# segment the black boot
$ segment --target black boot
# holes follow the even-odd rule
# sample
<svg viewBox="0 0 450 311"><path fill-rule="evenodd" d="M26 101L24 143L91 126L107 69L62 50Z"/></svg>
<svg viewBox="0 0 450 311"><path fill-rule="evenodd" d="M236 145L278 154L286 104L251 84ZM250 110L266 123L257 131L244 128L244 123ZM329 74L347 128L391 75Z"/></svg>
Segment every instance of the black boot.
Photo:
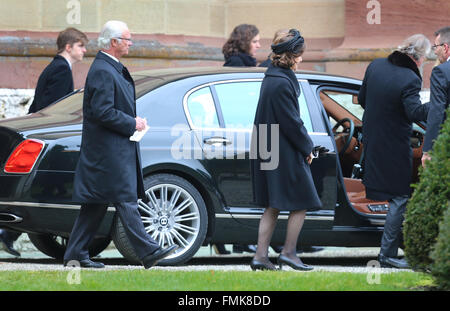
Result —
<svg viewBox="0 0 450 311"><path fill-rule="evenodd" d="M10 254L17 257L20 257L21 255L18 251L14 249L13 244L17 239L20 235L20 233L12 232L6 230L0 229L0 244L3 245L4 250Z"/></svg>
<svg viewBox="0 0 450 311"><path fill-rule="evenodd" d="M218 243L212 245L212 246L216 254L225 255L227 255L231 253L230 251L226 250L225 245L220 243L221 244L216 244Z"/></svg>

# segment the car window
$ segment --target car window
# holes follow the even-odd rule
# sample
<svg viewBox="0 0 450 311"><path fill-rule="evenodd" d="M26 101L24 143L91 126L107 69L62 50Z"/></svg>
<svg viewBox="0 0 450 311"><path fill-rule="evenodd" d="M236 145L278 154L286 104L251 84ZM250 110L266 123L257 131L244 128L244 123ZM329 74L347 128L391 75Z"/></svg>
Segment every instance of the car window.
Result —
<svg viewBox="0 0 450 311"><path fill-rule="evenodd" d="M357 95L350 92L343 91L329 90L320 90L320 98L322 103L324 107L327 112L329 121L332 128L340 119L346 117L351 117L355 123L361 124L362 118L364 113L364 109L358 104L357 99Z"/></svg>
<svg viewBox="0 0 450 311"><path fill-rule="evenodd" d="M301 90L301 93L299 97L298 98L299 103L300 115L301 118L304 123L304 125L308 132L313 132L312 123L308 107L304 94L303 90Z"/></svg>
<svg viewBox="0 0 450 311"><path fill-rule="evenodd" d="M187 105L193 126L199 128L218 128L219 124L217 114L215 107L213 98L209 86L197 90L190 94L187 101Z"/></svg>
<svg viewBox="0 0 450 311"><path fill-rule="evenodd" d="M333 91L325 91L323 92L327 95L337 103L340 105L360 120L362 120L362 117L364 113L364 109L358 104L355 104L353 100L354 100L354 94L350 93L337 92Z"/></svg>
<svg viewBox="0 0 450 311"><path fill-rule="evenodd" d="M252 129L253 124L260 93L261 81L247 81L243 82L235 82L216 84L215 88L222 112L226 128L235 128ZM312 132L312 124L305 97L302 91L299 97L300 114L305 126L308 131Z"/></svg>
<svg viewBox="0 0 450 311"><path fill-rule="evenodd" d="M251 129L253 125L255 115L259 97L261 82L259 81L253 81L251 82L238 82L218 84L214 85L220 104L226 128L238 128Z"/></svg>

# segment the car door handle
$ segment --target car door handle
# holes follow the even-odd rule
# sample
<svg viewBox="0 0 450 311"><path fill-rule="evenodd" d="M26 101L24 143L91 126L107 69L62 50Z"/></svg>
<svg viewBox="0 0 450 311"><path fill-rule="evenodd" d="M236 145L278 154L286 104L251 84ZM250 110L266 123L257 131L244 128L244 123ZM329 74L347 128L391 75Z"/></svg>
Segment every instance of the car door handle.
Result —
<svg viewBox="0 0 450 311"><path fill-rule="evenodd" d="M230 145L232 142L229 140L225 138L221 137L210 137L212 138L208 138L204 139L204 143L210 145Z"/></svg>

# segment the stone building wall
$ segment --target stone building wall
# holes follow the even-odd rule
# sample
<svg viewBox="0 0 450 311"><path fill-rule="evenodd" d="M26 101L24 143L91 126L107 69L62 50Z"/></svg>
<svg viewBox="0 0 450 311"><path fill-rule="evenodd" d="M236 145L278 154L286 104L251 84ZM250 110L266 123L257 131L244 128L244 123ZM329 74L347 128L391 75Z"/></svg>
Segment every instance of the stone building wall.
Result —
<svg viewBox="0 0 450 311"><path fill-rule="evenodd" d="M25 115L28 113L28 109L34 97L34 89L6 89L2 88L0 91L0 119L7 118L17 117Z"/></svg>
<svg viewBox="0 0 450 311"><path fill-rule="evenodd" d="M450 0L427 1L423 0L222 0L10 0L0 0L0 88L17 89L34 89L39 75L56 53L55 42L58 32L67 27L72 26L86 32L90 40L84 60L73 67L75 88L82 87L89 67L97 51L96 38L101 27L107 20L114 19L126 21L135 40L128 57L123 58L123 63L132 71L156 68L197 66L223 66L221 47L234 27L241 23L256 24L260 30L262 47L256 57L260 62L267 57L273 33L278 29L293 27L300 29L307 42L307 48L301 68L361 78L369 62L378 57L385 57L408 36L417 33L423 33L433 40L434 31L449 24ZM424 88L429 88L429 76L436 59L431 54L429 61L423 66ZM14 109L13 115L24 110L22 105L7 104L4 100L2 111Z"/></svg>

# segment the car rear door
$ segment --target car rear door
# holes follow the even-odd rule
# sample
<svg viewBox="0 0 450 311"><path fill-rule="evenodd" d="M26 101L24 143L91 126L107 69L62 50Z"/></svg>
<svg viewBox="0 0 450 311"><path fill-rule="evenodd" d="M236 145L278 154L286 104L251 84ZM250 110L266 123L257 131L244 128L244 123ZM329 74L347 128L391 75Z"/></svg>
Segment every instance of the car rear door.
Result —
<svg viewBox="0 0 450 311"><path fill-rule="evenodd" d="M185 107L191 128L194 132L201 149L203 165L207 167L225 203L226 210L237 208L252 208L252 188L250 175L249 150L253 121L259 96L259 91L262 79L237 79L235 80L218 81L199 86L188 93ZM227 105L220 105L221 101Z"/></svg>

